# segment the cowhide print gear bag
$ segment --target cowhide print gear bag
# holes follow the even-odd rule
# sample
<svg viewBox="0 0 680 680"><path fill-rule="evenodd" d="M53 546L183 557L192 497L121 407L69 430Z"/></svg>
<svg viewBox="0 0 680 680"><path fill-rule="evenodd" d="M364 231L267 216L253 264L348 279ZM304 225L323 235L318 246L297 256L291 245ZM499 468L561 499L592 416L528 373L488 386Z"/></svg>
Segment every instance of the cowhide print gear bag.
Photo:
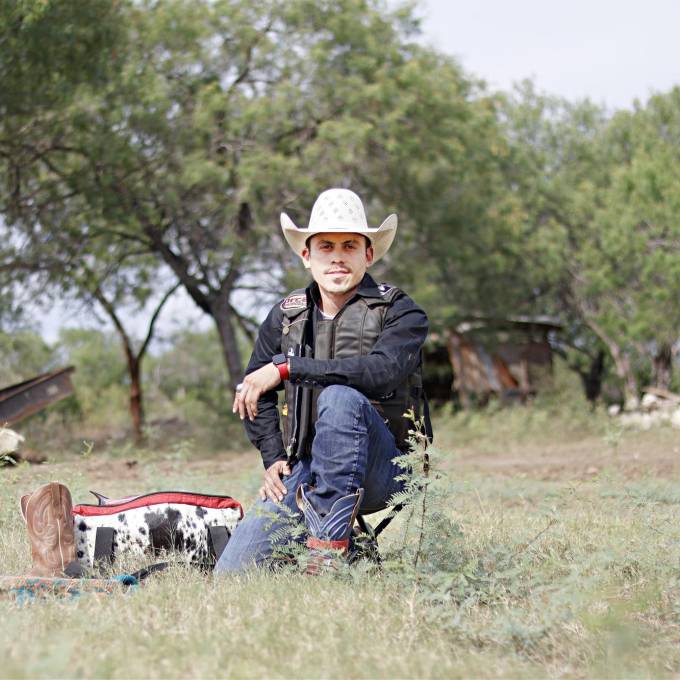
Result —
<svg viewBox="0 0 680 680"><path fill-rule="evenodd" d="M112 562L116 555L126 552L137 555L154 555L163 550L174 550L188 563L209 568L216 562L227 543L234 528L243 515L242 506L231 497L183 492L166 491L117 499L110 499L96 492L91 492L98 499L98 504L83 504L72 506L77 560L85 569L106 561Z"/></svg>

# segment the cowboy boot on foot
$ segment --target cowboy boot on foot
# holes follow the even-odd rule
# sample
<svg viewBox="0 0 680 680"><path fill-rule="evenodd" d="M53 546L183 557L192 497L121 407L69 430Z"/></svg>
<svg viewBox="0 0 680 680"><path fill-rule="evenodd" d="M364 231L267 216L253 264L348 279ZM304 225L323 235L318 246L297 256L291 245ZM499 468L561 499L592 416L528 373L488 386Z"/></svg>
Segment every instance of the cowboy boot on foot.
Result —
<svg viewBox="0 0 680 680"><path fill-rule="evenodd" d="M363 496L363 489L358 489L355 493L342 497L335 502L328 514L321 518L313 506L308 496L311 487L303 483L298 489L296 496L297 505L303 513L310 535L307 541L309 555L305 574L317 574L323 571L336 570L340 561L346 559L349 549L349 536L355 521Z"/></svg>
<svg viewBox="0 0 680 680"><path fill-rule="evenodd" d="M75 541L72 514L72 499L69 490L62 484L54 482L42 486L34 492L21 498L21 512L27 526L31 548L33 563L29 576L40 576L53 577L63 575L67 566L76 559Z"/></svg>

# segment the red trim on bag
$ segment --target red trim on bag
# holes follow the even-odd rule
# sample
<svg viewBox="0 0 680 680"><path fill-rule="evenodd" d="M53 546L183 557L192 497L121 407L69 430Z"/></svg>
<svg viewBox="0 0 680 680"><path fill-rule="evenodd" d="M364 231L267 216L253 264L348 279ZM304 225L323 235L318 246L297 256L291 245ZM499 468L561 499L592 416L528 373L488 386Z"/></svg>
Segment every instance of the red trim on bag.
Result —
<svg viewBox="0 0 680 680"><path fill-rule="evenodd" d="M90 504L82 504L72 507L72 515L91 516L100 516L111 515L141 507L159 504L183 504L214 509L238 509L241 519L244 514L241 504L232 498L227 496L206 495L186 492L157 492L136 497L131 500L125 499L120 502L102 506Z"/></svg>
<svg viewBox="0 0 680 680"><path fill-rule="evenodd" d="M349 546L349 539L341 540L322 540L312 536L307 539L306 547L313 549L319 549L348 550Z"/></svg>

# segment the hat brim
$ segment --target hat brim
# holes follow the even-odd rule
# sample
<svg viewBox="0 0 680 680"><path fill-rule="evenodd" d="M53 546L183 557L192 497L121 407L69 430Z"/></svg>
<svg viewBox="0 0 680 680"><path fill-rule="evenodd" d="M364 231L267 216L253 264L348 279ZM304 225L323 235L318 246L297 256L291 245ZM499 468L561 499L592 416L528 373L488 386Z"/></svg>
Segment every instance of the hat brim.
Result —
<svg viewBox="0 0 680 680"><path fill-rule="evenodd" d="M381 259L387 252L391 246L396 234L398 223L398 218L396 214L390 214L378 228L354 229L347 229L347 233L354 233L363 235L370 239L374 252L373 264ZM309 264L302 255L307 239L311 236L318 233L333 233L327 229L306 229L298 228L289 216L285 213L281 213L280 220L283 233L286 240L295 253L301 257L306 268L310 268Z"/></svg>

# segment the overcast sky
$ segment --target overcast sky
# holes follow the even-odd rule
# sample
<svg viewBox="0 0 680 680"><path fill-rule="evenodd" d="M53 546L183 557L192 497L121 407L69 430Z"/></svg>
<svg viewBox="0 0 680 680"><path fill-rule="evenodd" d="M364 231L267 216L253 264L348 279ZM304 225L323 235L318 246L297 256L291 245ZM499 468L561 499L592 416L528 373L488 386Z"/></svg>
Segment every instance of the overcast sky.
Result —
<svg viewBox="0 0 680 680"><path fill-rule="evenodd" d="M572 99L587 97L612 109L631 106L636 97L645 100L652 91L666 91L680 81L680 0L572 0L568 2L548 0L421 0L418 11L423 18L424 39L442 50L455 56L469 73L486 81L491 88L510 89L512 84L525 78L533 78L540 90ZM161 328L166 333L179 325L191 323L205 327L210 322L180 290L161 318ZM87 322L80 308L56 306L43 317L42 329L49 340L55 340L60 325L80 325Z"/></svg>
<svg viewBox="0 0 680 680"><path fill-rule="evenodd" d="M427 40L444 51L457 57L465 69L495 88L509 89L513 83L528 77L533 78L541 90L571 99L587 97L612 109L630 107L636 98L645 101L652 91L665 91L680 82L680 0L573 0L567 1L539 0L421 0L418 13L424 18L423 29Z"/></svg>

